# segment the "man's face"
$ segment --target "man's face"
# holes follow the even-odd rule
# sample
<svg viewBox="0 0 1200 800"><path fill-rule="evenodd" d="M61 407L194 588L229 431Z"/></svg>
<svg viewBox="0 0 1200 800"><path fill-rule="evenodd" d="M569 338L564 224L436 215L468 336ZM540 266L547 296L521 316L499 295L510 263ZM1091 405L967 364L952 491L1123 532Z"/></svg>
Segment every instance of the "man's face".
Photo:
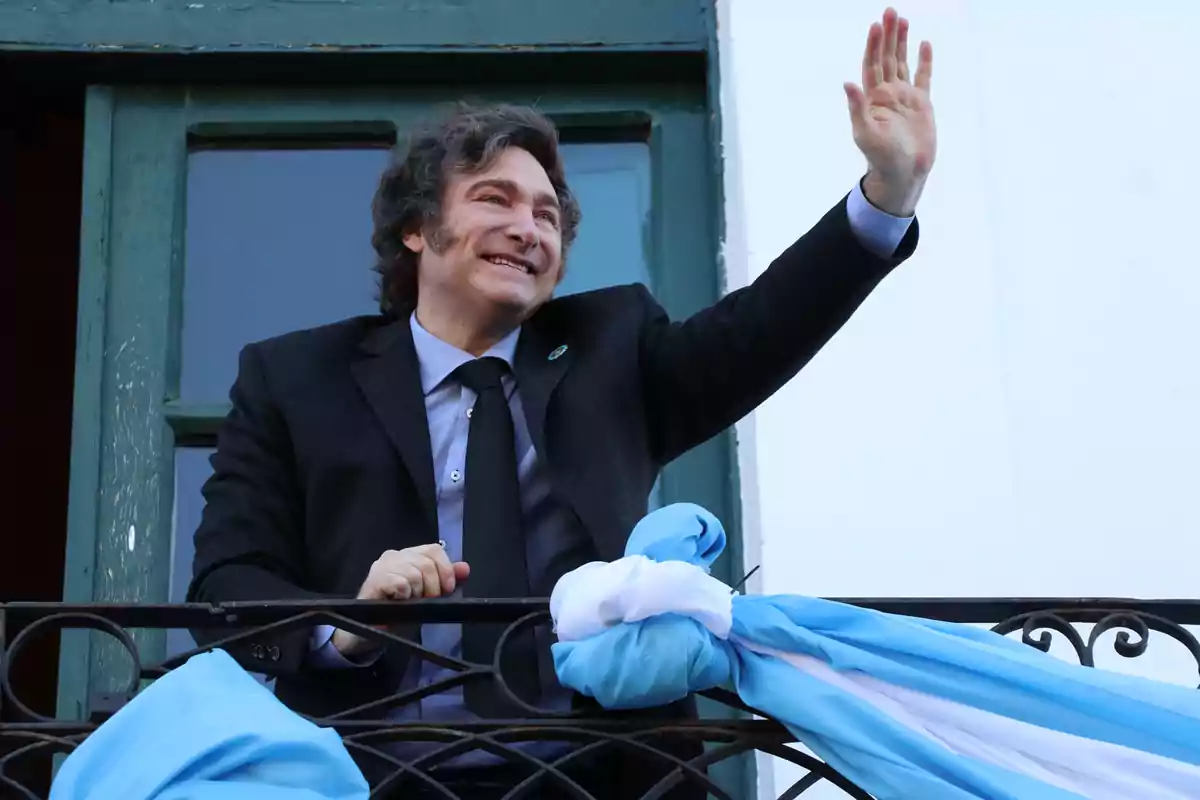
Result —
<svg viewBox="0 0 1200 800"><path fill-rule="evenodd" d="M418 274L420 304L425 307L443 309L454 314L478 314L484 319L506 318L523 320L550 297L562 274L561 214L554 189L543 167L528 151L511 147L501 152L486 171L451 176L443 198L441 226L436 230L406 235L405 244L420 255Z"/></svg>

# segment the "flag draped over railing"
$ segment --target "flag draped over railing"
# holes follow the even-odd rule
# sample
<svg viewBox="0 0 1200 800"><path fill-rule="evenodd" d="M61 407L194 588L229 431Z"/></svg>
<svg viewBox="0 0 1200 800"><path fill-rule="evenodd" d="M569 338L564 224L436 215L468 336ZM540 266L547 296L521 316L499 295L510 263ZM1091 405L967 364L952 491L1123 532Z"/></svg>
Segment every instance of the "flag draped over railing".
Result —
<svg viewBox="0 0 1200 800"><path fill-rule="evenodd" d="M1196 690L1072 664L995 633L969 626L895 615L800 595L737 596L707 572L725 546L725 533L718 519L698 506L679 503L648 515L632 533L623 560L585 565L564 577L555 588L550 605L559 641L553 648L559 681L610 708L650 707L681 698L692 692L730 684L745 704L781 722L818 756L878 800L1080 800L1193 800L1200 797L1200 694Z"/></svg>
<svg viewBox="0 0 1200 800"><path fill-rule="evenodd" d="M192 656L187 663L155 681L86 738L64 762L51 787L50 800L328 800L368 800L368 784L335 730L319 727L288 709L267 689L222 650Z"/></svg>
<svg viewBox="0 0 1200 800"><path fill-rule="evenodd" d="M1200 694L1197 690L1067 663L1026 645L975 627L892 614L800 595L739 596L707 572L725 546L725 534L717 518L695 505L671 505L648 515L634 530L622 560L588 564L561 578L549 602L559 640L553 647L558 680L610 708L655 707L716 686L731 686L745 704L778 721L832 768L879 800L1194 800L1200 797ZM223 651L200 654L154 682L84 740L62 765L51 789L51 800L218 800L366 800L368 786L335 730L319 727L289 710Z"/></svg>

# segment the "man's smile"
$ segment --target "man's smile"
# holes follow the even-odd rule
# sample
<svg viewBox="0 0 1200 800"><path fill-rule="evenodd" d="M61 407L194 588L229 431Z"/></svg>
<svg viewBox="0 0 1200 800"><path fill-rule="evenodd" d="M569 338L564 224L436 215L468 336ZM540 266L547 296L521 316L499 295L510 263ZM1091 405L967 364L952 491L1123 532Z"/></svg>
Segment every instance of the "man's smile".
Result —
<svg viewBox="0 0 1200 800"><path fill-rule="evenodd" d="M508 255L486 255L482 257L491 263L508 267L529 274L536 274L537 271L532 262L518 256Z"/></svg>

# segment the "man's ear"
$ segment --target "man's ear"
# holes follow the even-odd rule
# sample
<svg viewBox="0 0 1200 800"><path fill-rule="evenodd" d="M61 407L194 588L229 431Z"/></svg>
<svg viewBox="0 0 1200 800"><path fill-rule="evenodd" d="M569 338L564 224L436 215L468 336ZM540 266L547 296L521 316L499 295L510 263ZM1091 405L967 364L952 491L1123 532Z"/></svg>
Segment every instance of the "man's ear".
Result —
<svg viewBox="0 0 1200 800"><path fill-rule="evenodd" d="M421 254L426 247L426 242L422 233L418 230L403 234L402 241L405 246L411 251L417 254Z"/></svg>

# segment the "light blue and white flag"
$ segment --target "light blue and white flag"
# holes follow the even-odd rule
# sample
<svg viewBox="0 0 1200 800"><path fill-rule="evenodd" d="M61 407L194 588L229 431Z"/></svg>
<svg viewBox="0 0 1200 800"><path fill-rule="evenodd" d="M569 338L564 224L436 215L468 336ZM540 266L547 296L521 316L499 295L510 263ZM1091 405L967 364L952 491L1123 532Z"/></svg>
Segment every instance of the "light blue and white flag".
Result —
<svg viewBox="0 0 1200 800"><path fill-rule="evenodd" d="M146 688L103 724L66 758L51 787L50 800L368 800L368 784L335 730L319 727L291 711L223 650L196 655Z"/></svg>
<svg viewBox="0 0 1200 800"><path fill-rule="evenodd" d="M585 565L559 581L550 602L559 641L553 648L559 681L610 708L650 707L679 699L690 693L731 682L744 703L781 722L819 757L878 800L1080 800L1194 800L1200 797L1200 694L1196 690L1071 664L1006 637L973 627L894 615L800 595L737 596L707 572L726 544L720 521L701 507L681 503L652 512L635 529L621 561Z"/></svg>

